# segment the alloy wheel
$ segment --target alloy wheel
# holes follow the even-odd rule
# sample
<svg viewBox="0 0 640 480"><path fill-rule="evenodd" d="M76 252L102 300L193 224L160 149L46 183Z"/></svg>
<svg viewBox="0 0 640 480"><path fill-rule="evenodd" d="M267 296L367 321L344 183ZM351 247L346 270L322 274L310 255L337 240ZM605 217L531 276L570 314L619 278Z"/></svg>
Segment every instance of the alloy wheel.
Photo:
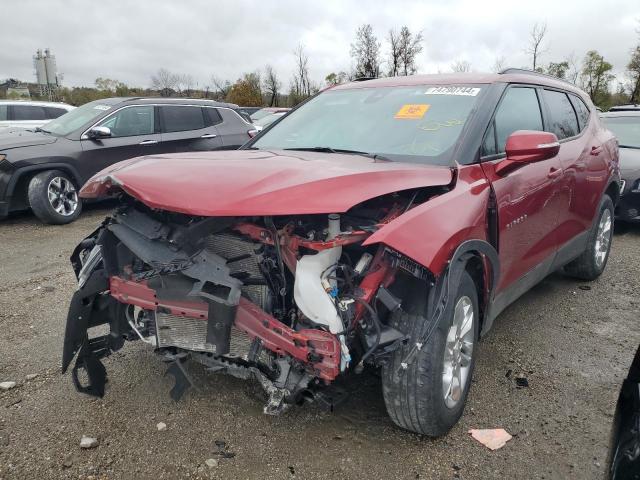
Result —
<svg viewBox="0 0 640 480"><path fill-rule="evenodd" d="M594 248L595 261L597 268L602 268L608 253L611 240L612 230L612 218L610 209L605 209L602 213L599 221Z"/></svg>
<svg viewBox="0 0 640 480"><path fill-rule="evenodd" d="M75 212L78 206L78 197L77 192L72 182L68 179L64 177L54 177L49 183L47 190L48 199L53 209L59 214L65 216L70 216Z"/></svg>
<svg viewBox="0 0 640 480"><path fill-rule="evenodd" d="M467 296L463 296L457 302L454 311L453 322L447 334L444 356L442 377L443 387L443 392L445 403L448 408L453 408L461 401L471 368L472 355L474 346L474 310L472 300Z"/></svg>

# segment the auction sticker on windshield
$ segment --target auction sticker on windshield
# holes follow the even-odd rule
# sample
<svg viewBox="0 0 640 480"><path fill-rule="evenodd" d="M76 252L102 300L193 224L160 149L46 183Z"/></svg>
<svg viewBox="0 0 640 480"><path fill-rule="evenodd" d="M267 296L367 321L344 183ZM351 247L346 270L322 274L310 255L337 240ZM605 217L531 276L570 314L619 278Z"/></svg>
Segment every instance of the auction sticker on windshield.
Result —
<svg viewBox="0 0 640 480"><path fill-rule="evenodd" d="M425 94L430 95L448 95L471 96L476 96L480 92L480 88L474 87L452 86L441 86L437 87L431 87L426 90Z"/></svg>
<svg viewBox="0 0 640 480"><path fill-rule="evenodd" d="M399 119L421 119L425 114L428 110L430 106L429 104L404 104L400 109L395 115L394 118Z"/></svg>

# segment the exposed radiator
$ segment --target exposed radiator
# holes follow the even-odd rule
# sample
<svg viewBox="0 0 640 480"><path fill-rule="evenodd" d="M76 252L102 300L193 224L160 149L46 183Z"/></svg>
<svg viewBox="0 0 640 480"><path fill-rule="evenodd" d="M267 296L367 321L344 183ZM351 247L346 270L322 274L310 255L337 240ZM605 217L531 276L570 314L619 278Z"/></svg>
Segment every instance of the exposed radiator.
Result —
<svg viewBox="0 0 640 480"><path fill-rule="evenodd" d="M211 345L206 342L207 325L207 320L203 319L191 318L162 313L156 313L156 326L157 330L158 346L163 347L171 346L196 351L215 353L215 346ZM249 352L252 342L249 336L244 332L232 327L230 342L230 352L224 356L239 358L245 358Z"/></svg>
<svg viewBox="0 0 640 480"><path fill-rule="evenodd" d="M206 249L228 260L246 255L250 255L249 257L230 263L229 265L231 273L245 272L254 278L262 278L262 274L259 267L259 256L255 253L260 244L254 243L239 236L226 233L222 233L209 236ZM242 287L243 295L265 310L269 310L269 291L267 285L251 285Z"/></svg>
<svg viewBox="0 0 640 480"><path fill-rule="evenodd" d="M207 325L207 320L184 317L163 313L156 313L156 328L159 347L172 346L188 350L215 353L215 346L206 343ZM248 255L247 257L228 264L232 273L245 272L253 278L262 278L258 263L259 258L255 253L255 249L258 245L232 234L222 233L209 236L206 249L228 260ZM230 345L230 352L224 356L239 358L245 357L249 352L251 341L247 334L232 326ZM267 310L269 299L269 291L266 285L249 285L242 287L243 295L262 308Z"/></svg>

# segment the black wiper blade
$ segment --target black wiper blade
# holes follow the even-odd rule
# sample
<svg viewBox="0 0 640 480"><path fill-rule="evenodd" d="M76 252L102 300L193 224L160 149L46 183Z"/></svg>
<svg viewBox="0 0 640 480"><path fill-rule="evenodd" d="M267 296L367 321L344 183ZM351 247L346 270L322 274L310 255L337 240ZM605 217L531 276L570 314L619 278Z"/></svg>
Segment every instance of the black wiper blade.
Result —
<svg viewBox="0 0 640 480"><path fill-rule="evenodd" d="M619 148L625 148L636 149L640 149L640 146L624 145L620 144L622 145L619 145Z"/></svg>
<svg viewBox="0 0 640 480"><path fill-rule="evenodd" d="M51 133L50 131L43 129L40 127L36 127L34 131L37 132L41 132L49 134Z"/></svg>
<svg viewBox="0 0 640 480"><path fill-rule="evenodd" d="M347 149L334 148L323 146L325 147L298 147L286 148L283 150L302 151L307 151L329 153L351 154L364 156L375 159L384 160L390 160L385 157L380 155L367 152Z"/></svg>

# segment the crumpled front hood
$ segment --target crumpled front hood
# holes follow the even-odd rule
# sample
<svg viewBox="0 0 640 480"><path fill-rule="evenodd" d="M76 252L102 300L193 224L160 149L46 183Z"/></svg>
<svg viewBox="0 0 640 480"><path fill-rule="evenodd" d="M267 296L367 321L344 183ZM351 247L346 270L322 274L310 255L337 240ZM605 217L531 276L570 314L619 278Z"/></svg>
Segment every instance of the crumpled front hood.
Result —
<svg viewBox="0 0 640 480"><path fill-rule="evenodd" d="M49 144L56 142L57 137L40 132L35 132L23 129L16 129L18 128L0 131L0 152L16 148Z"/></svg>
<svg viewBox="0 0 640 480"><path fill-rule="evenodd" d="M96 198L121 190L153 208L201 216L250 216L344 212L356 204L375 197L397 191L430 186L443 186L451 183L453 174L450 168L378 160L358 155L318 153L314 152L238 150L232 151L190 153L141 157L118 163L98 173L85 184L80 195L85 198Z"/></svg>

